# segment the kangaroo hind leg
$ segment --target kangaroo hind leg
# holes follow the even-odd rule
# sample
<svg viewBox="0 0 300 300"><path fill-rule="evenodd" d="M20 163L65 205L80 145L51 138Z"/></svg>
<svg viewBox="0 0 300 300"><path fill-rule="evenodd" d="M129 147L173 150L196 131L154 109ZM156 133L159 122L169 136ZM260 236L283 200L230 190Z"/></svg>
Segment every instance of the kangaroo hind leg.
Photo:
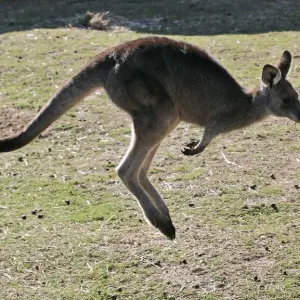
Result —
<svg viewBox="0 0 300 300"><path fill-rule="evenodd" d="M132 141L127 153L117 168L118 174L125 185L137 199L143 211L146 218L152 225L156 227L165 235L171 239L175 239L175 229L173 225L167 208L159 194L151 183L151 187L146 180L145 170L149 168L153 153L168 132L174 128L174 125L178 123L175 115L169 112L167 116L161 116L157 117L152 110L151 115L147 114L142 114L133 117ZM142 167L146 164L146 169Z"/></svg>

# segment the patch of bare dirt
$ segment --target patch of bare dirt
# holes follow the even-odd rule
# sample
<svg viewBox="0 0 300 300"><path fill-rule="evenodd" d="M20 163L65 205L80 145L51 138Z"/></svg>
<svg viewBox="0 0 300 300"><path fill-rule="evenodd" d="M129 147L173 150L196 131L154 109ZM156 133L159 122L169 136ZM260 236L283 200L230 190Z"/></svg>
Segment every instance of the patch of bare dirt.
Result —
<svg viewBox="0 0 300 300"><path fill-rule="evenodd" d="M153 29L157 30L161 28L164 18L154 18L130 20L125 17L114 14L108 11L104 12L92 12L88 11L88 12L82 15L78 15L74 17L68 19L68 27L73 27L88 28L93 30L108 31L123 32L127 31L132 31L144 29Z"/></svg>
<svg viewBox="0 0 300 300"><path fill-rule="evenodd" d="M33 115L31 111L23 109L22 110L10 107L10 108L6 107L0 110L0 138L4 138L15 134L21 130L21 129L27 125L27 123L31 120L32 116Z"/></svg>
<svg viewBox="0 0 300 300"><path fill-rule="evenodd" d="M88 11L85 15L77 16L72 20L68 27L76 27L89 28L94 30L113 31L131 31L128 27L130 21L124 17L119 16L111 13L109 11L105 12L90 12Z"/></svg>

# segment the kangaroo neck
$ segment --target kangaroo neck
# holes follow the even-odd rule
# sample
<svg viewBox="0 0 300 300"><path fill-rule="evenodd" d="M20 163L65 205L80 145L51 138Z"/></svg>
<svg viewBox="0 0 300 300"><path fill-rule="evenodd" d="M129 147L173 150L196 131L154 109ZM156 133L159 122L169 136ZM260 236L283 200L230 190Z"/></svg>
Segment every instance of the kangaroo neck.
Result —
<svg viewBox="0 0 300 300"><path fill-rule="evenodd" d="M228 126L228 130L243 128L252 124L260 121L266 117L270 114L267 107L267 104L269 96L267 91L257 89L253 91L244 92L244 99L239 102L238 106L234 108L230 113L230 118L228 118L228 122L231 123L231 126Z"/></svg>
<svg viewBox="0 0 300 300"><path fill-rule="evenodd" d="M248 124L246 125L257 122L263 119L269 115L270 113L268 109L269 93L269 92L266 88L260 87L259 88L246 94L251 100L251 102L248 110L246 119L248 119Z"/></svg>

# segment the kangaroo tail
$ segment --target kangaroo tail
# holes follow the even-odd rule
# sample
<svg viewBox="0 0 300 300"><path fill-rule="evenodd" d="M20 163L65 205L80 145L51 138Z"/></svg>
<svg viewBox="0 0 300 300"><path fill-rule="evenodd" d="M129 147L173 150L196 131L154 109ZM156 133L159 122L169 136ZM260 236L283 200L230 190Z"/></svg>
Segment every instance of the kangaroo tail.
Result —
<svg viewBox="0 0 300 300"><path fill-rule="evenodd" d="M51 124L64 114L69 109L77 104L87 96L105 83L110 69L109 63L104 61L98 62L93 61L86 66L62 87L54 96L39 112L29 124L19 133L15 136L0 140L0 152L7 152L15 150L25 146L33 140Z"/></svg>

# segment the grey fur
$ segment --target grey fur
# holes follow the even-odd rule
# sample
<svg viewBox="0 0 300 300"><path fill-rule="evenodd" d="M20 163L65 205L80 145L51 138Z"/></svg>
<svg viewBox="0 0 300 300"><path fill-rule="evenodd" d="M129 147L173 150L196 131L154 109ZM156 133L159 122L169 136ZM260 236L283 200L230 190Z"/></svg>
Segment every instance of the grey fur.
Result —
<svg viewBox="0 0 300 300"><path fill-rule="evenodd" d="M213 139L220 134L244 127L261 120L271 114L288 118L300 122L300 104L297 93L286 78L291 64L291 55L288 51L284 52L277 67L265 65L262 71L262 84L256 89L249 91L240 86L228 72L206 52L201 49L186 43L158 37L149 37L128 42L106 51L97 56L88 64L53 97L23 131L13 137L0 141L0 152L12 151L22 147L30 142L64 113L97 88L104 87L113 102L128 113L132 118L133 124L131 144L124 158L117 168L117 172L125 185L138 200L147 220L171 239L175 238L175 230L167 207L162 197L148 179L147 173L154 156L162 140L182 121L196 124L205 128L201 142L192 141L181 151L186 155L194 155L202 152Z"/></svg>

